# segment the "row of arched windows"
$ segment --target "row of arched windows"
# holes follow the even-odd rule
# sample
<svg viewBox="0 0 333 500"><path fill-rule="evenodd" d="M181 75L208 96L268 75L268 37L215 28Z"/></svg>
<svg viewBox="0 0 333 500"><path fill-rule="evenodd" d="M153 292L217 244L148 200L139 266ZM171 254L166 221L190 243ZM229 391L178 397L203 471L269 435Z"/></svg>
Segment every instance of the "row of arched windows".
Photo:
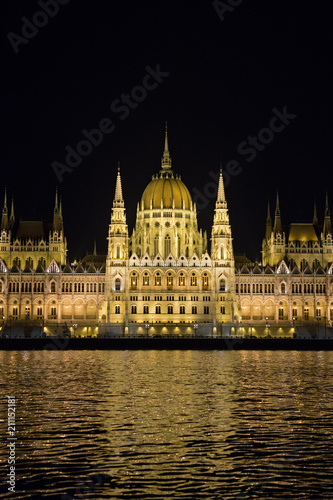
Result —
<svg viewBox="0 0 333 500"><path fill-rule="evenodd" d="M44 283L42 282L20 282L22 283L16 282L9 282L8 287L8 292L11 293L19 293L20 291L24 293L31 293L32 291L37 293L40 292L44 292ZM4 291L3 283L1 281L0 284L0 292Z"/></svg>
<svg viewBox="0 0 333 500"><path fill-rule="evenodd" d="M73 283L69 282L65 282L63 283L62 284L62 292L72 292L74 287L74 291L75 292L84 292L84 291L92 293L93 292L103 292L104 290L104 283L75 283L73 288ZM54 292L55 290L55 283L53 282L52 281L51 288L51 292L52 290L52 284L54 283Z"/></svg>
<svg viewBox="0 0 333 500"><path fill-rule="evenodd" d="M144 305L143 308L143 314L161 314L161 307L160 305L156 305L153 311L149 309L149 305ZM167 314L174 314L176 313L175 309L173 305L168 305L167 308ZM132 305L130 311L131 314L136 314L138 313L138 309L137 305ZM180 305L179 308L179 314L187 314L186 310L185 305ZM191 305L191 314L198 314L198 308L199 307ZM115 314L120 314L120 306L116 304L115 309ZM204 308L204 312L205 314L209 314L209 306L205 306Z"/></svg>
<svg viewBox="0 0 333 500"><path fill-rule="evenodd" d="M259 294L264 292L265 294L274 293L275 289L274 284L269 283L261 284L257 283L253 283L252 285L249 283L243 283L239 284L236 284L236 293L252 293Z"/></svg>
<svg viewBox="0 0 333 500"><path fill-rule="evenodd" d="M176 285L181 286L186 286L187 279L185 273L181 272L176 278L171 272L166 275L166 283L167 287L172 287ZM142 277L141 282L142 286L148 286L151 284L155 286L162 286L162 275L158 271L152 278L146 271ZM137 273L132 273L130 277L130 285L132 289L138 288L139 281L139 277ZM210 284L210 278L207 273L204 273L201 278L201 283L203 288L208 288ZM198 286L199 278L194 272L189 277L189 282L190 286ZM115 283L115 288L117 291L117 282L120 290L120 280L116 278Z"/></svg>
<svg viewBox="0 0 333 500"><path fill-rule="evenodd" d="M318 282L314 287L314 284L312 283L303 284L299 283L300 284L292 284L292 293L299 294L297 293L301 294L303 289L303 293L314 293L314 289L317 294L325 294L326 292L326 284L324 283L319 284Z"/></svg>

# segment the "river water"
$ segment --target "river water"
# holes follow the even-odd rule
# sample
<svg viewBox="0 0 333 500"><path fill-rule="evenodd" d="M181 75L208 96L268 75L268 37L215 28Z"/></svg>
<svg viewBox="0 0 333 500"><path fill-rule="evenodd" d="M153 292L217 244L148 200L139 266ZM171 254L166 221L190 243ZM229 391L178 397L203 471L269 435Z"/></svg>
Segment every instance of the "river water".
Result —
<svg viewBox="0 0 333 500"><path fill-rule="evenodd" d="M74 498L101 499L274 499L333 499L333 352L257 351L86 351L0 351L1 433L1 497L20 499L50 499L69 500ZM16 396L15 494L8 492L5 475L9 472L7 440L7 399L9 395Z"/></svg>

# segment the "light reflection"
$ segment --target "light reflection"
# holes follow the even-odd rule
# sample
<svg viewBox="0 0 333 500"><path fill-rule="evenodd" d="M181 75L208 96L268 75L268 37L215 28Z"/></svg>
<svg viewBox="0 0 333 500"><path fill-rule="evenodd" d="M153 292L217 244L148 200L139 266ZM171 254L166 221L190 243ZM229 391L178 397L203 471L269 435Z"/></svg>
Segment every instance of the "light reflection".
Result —
<svg viewBox="0 0 333 500"><path fill-rule="evenodd" d="M306 475L311 473L311 494L315 498L321 482L316 463L329 454L329 437L332 432L330 396L333 384L327 375L333 367L333 354L329 352L213 351L60 351L0 352L0 363L3 368L3 381L9 389L15 388L17 400L21 402L19 427L21 454L25 462L20 475L25 482L43 488L52 488L50 479L66 493L73 481L69 471L74 469L76 477L87 477L97 464L114 478L120 491L134 498L153 492L163 498L167 494L163 489L166 478L170 479L169 488L179 498L200 498L207 486L210 499L219 492L225 498L230 490L235 497L251 485L253 495L260 497L260 489L268 480L276 498L285 498L295 482L295 470L302 478L305 496L308 487ZM103 497L101 486L90 498ZM312 463L305 461L312 455Z"/></svg>

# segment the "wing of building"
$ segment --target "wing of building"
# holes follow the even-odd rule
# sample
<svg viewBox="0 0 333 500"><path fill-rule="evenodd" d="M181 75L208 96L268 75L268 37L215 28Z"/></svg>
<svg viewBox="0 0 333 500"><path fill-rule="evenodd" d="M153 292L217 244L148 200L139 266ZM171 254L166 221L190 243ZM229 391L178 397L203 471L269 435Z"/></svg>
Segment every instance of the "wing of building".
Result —
<svg viewBox="0 0 333 500"><path fill-rule="evenodd" d="M207 236L198 226L196 208L189 191L179 175L173 171L166 129L164 148L161 165L148 184L138 202L135 227L129 236L120 172L118 168L108 239L107 255L88 254L80 263L68 264L61 203L56 192L53 222L47 225L41 221L15 221L13 201L9 214L5 192L1 223L0 258L0 317L2 321L2 334L12 336L21 331L25 336L43 330L46 334L85 335L241 335L294 334L296 328L306 328L308 332L330 327L333 319L333 245L331 220L327 197L323 225L318 224L316 209L312 223L283 225L277 196L274 222L268 209L266 232L262 246L262 263L253 263L243 256L234 256L231 231L222 175L220 171L211 235L211 245L208 249Z"/></svg>

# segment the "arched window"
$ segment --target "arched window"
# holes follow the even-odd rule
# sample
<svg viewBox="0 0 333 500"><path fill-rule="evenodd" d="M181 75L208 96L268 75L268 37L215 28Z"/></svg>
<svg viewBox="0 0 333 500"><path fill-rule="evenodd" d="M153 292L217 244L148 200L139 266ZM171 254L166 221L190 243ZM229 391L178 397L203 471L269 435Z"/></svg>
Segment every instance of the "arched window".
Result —
<svg viewBox="0 0 333 500"><path fill-rule="evenodd" d="M283 281L283 283L281 283L281 292L282 294L286 293L286 285Z"/></svg>
<svg viewBox="0 0 333 500"><path fill-rule="evenodd" d="M130 284L131 288L136 288L138 283L138 277L136 273L133 273L131 276L130 280Z"/></svg>
<svg viewBox="0 0 333 500"><path fill-rule="evenodd" d="M197 314L197 306L192 306L192 314Z"/></svg>
<svg viewBox="0 0 333 500"><path fill-rule="evenodd" d="M173 285L173 277L171 273L168 273L167 278L167 285L168 287L172 287Z"/></svg>
<svg viewBox="0 0 333 500"><path fill-rule="evenodd" d="M202 279L202 284L204 288L208 288L209 284L209 280L208 275L207 273L204 273Z"/></svg>
<svg viewBox="0 0 333 500"><path fill-rule="evenodd" d="M165 259L171 252L171 243L170 236L168 235L166 235L164 241L164 253Z"/></svg>
<svg viewBox="0 0 333 500"><path fill-rule="evenodd" d="M170 305L168 307L168 314L173 314L173 307L174 306Z"/></svg>
<svg viewBox="0 0 333 500"><path fill-rule="evenodd" d="M184 273L180 273L179 278L179 286L185 286L185 277Z"/></svg>
<svg viewBox="0 0 333 500"><path fill-rule="evenodd" d="M155 314L161 314L161 306L159 305L157 305L155 309Z"/></svg>
<svg viewBox="0 0 333 500"><path fill-rule="evenodd" d="M185 306L183 305L181 306L180 307L180 314L185 314Z"/></svg>
<svg viewBox="0 0 333 500"><path fill-rule="evenodd" d="M57 317L57 311L56 306L52 306L51 309L50 319L56 319Z"/></svg>
<svg viewBox="0 0 333 500"><path fill-rule="evenodd" d="M226 284L224 279L221 279L220 282L219 291L221 292L225 292L226 288Z"/></svg>
<svg viewBox="0 0 333 500"><path fill-rule="evenodd" d="M120 314L120 305L116 305L115 308L115 314Z"/></svg>
<svg viewBox="0 0 333 500"><path fill-rule="evenodd" d="M190 281L191 285L192 286L197 286L197 277L194 272L193 274L192 272L191 277Z"/></svg>
<svg viewBox="0 0 333 500"><path fill-rule="evenodd" d="M180 243L180 237L178 234L177 239L177 257L179 257L181 253L180 248L181 248Z"/></svg>
<svg viewBox="0 0 333 500"><path fill-rule="evenodd" d="M116 278L115 281L115 289L116 291L120 291L121 289L121 282L120 278Z"/></svg>
<svg viewBox="0 0 333 500"><path fill-rule="evenodd" d="M120 245L117 245L116 250L116 259L120 259Z"/></svg>
<svg viewBox="0 0 333 500"><path fill-rule="evenodd" d="M147 305L146 304L143 308L143 313L145 314L149 314L149 306Z"/></svg>
<svg viewBox="0 0 333 500"><path fill-rule="evenodd" d="M51 293L55 293L56 291L56 287L55 282L51 282Z"/></svg>
<svg viewBox="0 0 333 500"><path fill-rule="evenodd" d="M160 273L157 273L155 276L155 286L161 286L161 277Z"/></svg>
<svg viewBox="0 0 333 500"><path fill-rule="evenodd" d="M147 272L145 272L143 276L143 284L144 286L148 286L149 284L149 276Z"/></svg>
<svg viewBox="0 0 333 500"><path fill-rule="evenodd" d="M132 305L131 308L131 314L137 314L137 307L136 305Z"/></svg>
<svg viewBox="0 0 333 500"><path fill-rule="evenodd" d="M219 259L224 259L224 247L222 244L220 247L219 255Z"/></svg>

